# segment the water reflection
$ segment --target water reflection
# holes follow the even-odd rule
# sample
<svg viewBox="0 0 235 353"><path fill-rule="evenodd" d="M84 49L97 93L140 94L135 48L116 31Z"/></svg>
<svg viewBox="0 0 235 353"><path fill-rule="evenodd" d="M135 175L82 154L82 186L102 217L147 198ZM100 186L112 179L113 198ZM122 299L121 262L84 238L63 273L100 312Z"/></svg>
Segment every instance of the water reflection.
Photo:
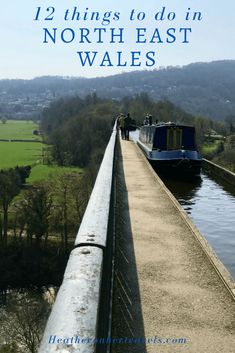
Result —
<svg viewBox="0 0 235 353"><path fill-rule="evenodd" d="M201 176L196 176L189 178L190 177L185 178L176 176L173 178L161 175L160 176L164 181L164 182L168 188L174 195L181 204L186 206L191 205L194 203L194 199L195 199L198 191L201 188L203 180Z"/></svg>
<svg viewBox="0 0 235 353"><path fill-rule="evenodd" d="M164 182L169 189L177 199L199 230L205 237L218 255L221 260L235 278L235 192L235 188L228 184L222 182L218 179L203 173L200 178L188 180L177 180L163 177Z"/></svg>

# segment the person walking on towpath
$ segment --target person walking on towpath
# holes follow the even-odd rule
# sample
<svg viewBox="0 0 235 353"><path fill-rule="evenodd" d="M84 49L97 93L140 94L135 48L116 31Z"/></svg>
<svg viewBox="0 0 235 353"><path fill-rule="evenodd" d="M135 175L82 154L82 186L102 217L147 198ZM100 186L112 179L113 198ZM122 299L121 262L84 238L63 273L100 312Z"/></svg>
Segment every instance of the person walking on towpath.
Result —
<svg viewBox="0 0 235 353"><path fill-rule="evenodd" d="M125 140L129 140L129 134L131 122L130 114L128 113L126 117L124 119L124 136Z"/></svg>
<svg viewBox="0 0 235 353"><path fill-rule="evenodd" d="M125 123L124 118L125 120L124 114L121 114L119 118L119 128L120 126L121 136L123 140L125 136L124 135L124 131Z"/></svg>

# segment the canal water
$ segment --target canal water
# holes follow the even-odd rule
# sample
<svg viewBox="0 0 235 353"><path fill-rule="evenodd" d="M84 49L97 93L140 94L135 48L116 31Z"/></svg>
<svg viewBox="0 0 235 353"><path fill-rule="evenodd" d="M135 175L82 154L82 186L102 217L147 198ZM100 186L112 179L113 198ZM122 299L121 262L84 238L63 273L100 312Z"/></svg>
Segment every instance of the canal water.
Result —
<svg viewBox="0 0 235 353"><path fill-rule="evenodd" d="M218 179L214 179L211 175L208 175L203 172L200 177L189 180L178 180L165 177L162 178L167 187L176 198L196 226L203 235L235 279L235 186L234 188Z"/></svg>
<svg viewBox="0 0 235 353"><path fill-rule="evenodd" d="M220 259L235 279L235 188L219 179L206 174L205 172L202 172L201 176L188 180L173 179L165 176L161 178L165 184L181 205L201 233L207 240ZM139 131L131 132L131 138L135 141L138 139Z"/></svg>

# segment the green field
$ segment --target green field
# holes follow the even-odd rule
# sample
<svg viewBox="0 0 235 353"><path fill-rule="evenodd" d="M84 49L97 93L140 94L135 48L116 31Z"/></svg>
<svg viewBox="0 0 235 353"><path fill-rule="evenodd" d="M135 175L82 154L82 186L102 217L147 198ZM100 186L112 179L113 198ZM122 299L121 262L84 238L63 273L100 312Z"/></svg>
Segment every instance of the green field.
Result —
<svg viewBox="0 0 235 353"><path fill-rule="evenodd" d="M78 168L53 166L42 165L42 149L44 145L40 142L13 142L10 140L17 139L34 139L39 137L33 135L31 131L38 129L38 125L34 123L25 121L8 120L6 124L2 124L0 121L0 139L7 139L11 141L7 142L0 141L0 169L11 168L17 166L22 166L31 165L32 167L31 173L28 182L32 183L40 180L47 179L50 174L55 174L61 172L59 171L66 172L73 171L82 172L82 169Z"/></svg>
<svg viewBox="0 0 235 353"><path fill-rule="evenodd" d="M212 142L209 142L205 143L202 147L202 154L206 156L207 155L211 154L216 153L221 142L221 140L216 140Z"/></svg>
<svg viewBox="0 0 235 353"><path fill-rule="evenodd" d="M40 165L36 165L36 166L32 168L30 176L27 181L29 183L33 183L33 182L42 180L47 179L51 175L61 173L71 172L76 171L74 172L82 173L82 169L73 167L64 167L54 166Z"/></svg>
<svg viewBox="0 0 235 353"><path fill-rule="evenodd" d="M9 168L17 166L31 165L35 163L41 163L42 157L42 149L43 143L25 142L0 142L0 169Z"/></svg>
<svg viewBox="0 0 235 353"><path fill-rule="evenodd" d="M4 124L0 122L0 139L12 139L33 140L41 140L40 136L33 135L33 131L38 129L38 124L35 123L31 121L8 120L5 124Z"/></svg>

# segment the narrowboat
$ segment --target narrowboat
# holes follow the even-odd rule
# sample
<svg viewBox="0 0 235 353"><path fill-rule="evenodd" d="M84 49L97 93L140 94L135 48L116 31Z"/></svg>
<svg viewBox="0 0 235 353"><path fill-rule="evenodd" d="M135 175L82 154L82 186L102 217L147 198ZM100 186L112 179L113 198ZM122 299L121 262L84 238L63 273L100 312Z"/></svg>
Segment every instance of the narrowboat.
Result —
<svg viewBox="0 0 235 353"><path fill-rule="evenodd" d="M181 124L170 123L161 123L149 125L143 125L140 129L139 139L136 141L154 168L161 172L170 173L174 172L184 175L188 174L192 175L196 175L200 174L202 161L202 158L196 147L195 131L195 127Z"/></svg>

